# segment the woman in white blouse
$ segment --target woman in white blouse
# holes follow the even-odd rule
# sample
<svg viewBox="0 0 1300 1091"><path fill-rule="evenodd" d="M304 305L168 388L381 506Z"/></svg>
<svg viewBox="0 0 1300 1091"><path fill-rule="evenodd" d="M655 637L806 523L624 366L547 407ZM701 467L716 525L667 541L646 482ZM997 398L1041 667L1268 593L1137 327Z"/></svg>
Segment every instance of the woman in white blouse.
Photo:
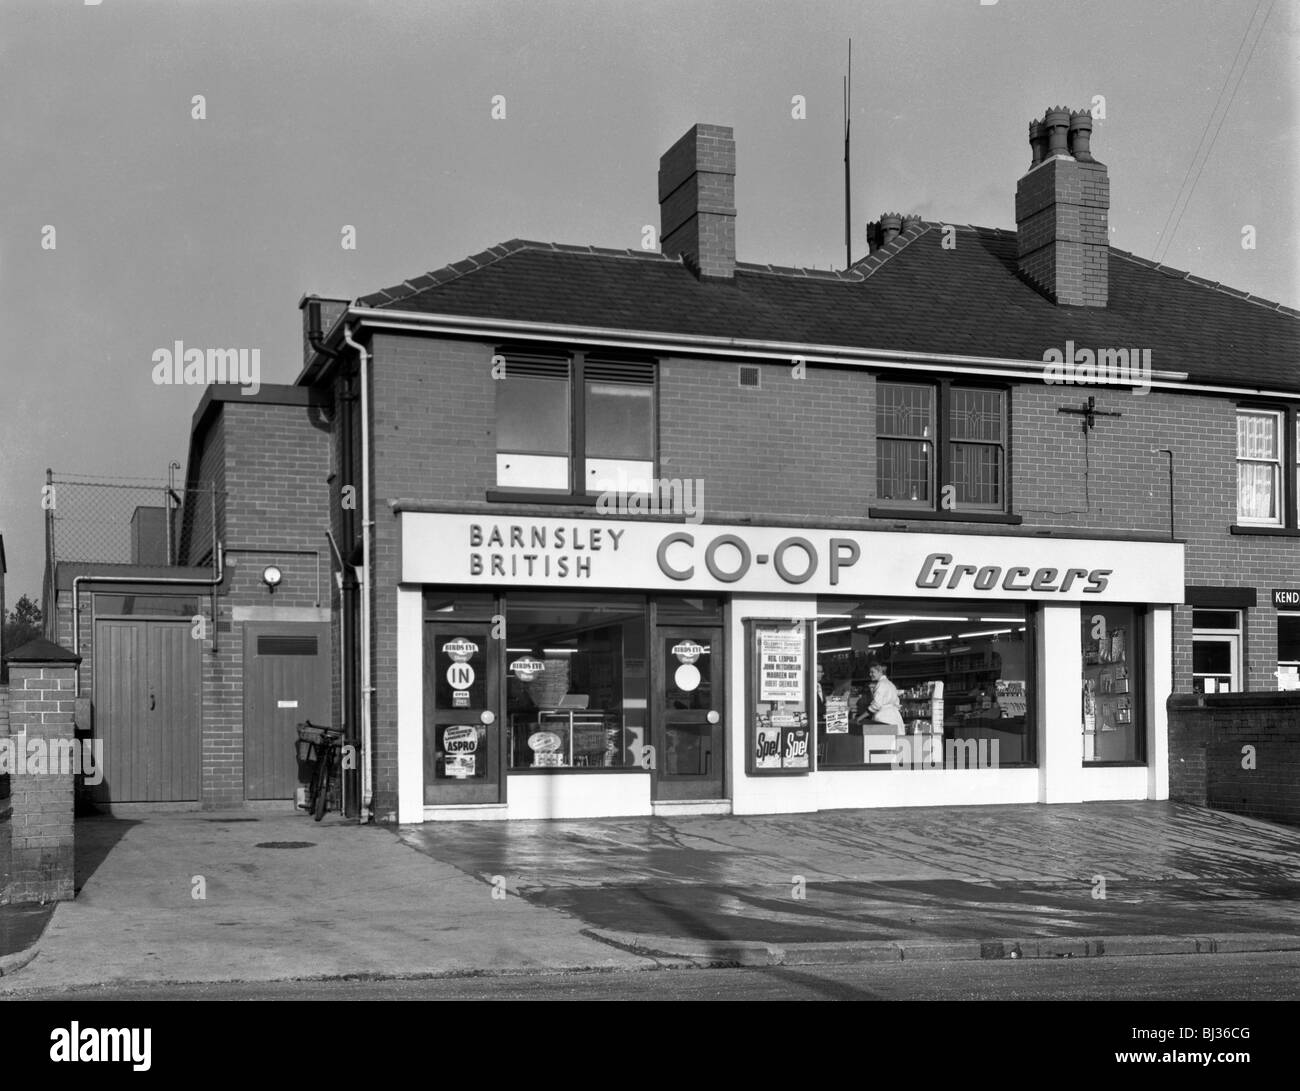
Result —
<svg viewBox="0 0 1300 1091"><path fill-rule="evenodd" d="M878 661L874 660L869 664L869 675L871 683L871 699L866 712L857 717L859 723L873 722L892 725L897 729L902 729L904 725L898 691L886 675L886 667Z"/></svg>

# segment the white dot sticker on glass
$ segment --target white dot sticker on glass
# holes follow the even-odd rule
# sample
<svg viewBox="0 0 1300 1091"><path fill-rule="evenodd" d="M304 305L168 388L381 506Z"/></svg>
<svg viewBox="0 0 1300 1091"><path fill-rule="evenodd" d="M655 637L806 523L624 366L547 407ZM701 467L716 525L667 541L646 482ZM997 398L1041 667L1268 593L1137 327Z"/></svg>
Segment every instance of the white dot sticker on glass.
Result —
<svg viewBox="0 0 1300 1091"><path fill-rule="evenodd" d="M677 668L674 674L674 681L677 688L682 691L687 692L693 691L700 685L701 677L699 669L691 664L683 664Z"/></svg>

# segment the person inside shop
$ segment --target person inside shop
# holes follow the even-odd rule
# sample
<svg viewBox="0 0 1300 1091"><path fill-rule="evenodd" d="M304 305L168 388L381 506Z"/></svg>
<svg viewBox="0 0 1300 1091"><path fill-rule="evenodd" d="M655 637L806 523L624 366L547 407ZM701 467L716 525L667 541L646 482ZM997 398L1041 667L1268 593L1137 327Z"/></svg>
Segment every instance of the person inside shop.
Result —
<svg viewBox="0 0 1300 1091"><path fill-rule="evenodd" d="M854 718L857 724L890 724L898 730L904 727L898 691L887 676L887 668L881 661L873 659L868 666L870 682L870 693L868 707ZM864 701L869 699L864 695Z"/></svg>

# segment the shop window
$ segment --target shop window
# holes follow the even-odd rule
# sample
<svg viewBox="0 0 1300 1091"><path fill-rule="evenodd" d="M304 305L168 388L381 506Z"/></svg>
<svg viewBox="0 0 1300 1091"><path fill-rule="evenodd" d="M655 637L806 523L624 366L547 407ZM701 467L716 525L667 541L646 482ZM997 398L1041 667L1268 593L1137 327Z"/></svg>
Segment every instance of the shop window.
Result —
<svg viewBox="0 0 1300 1091"><path fill-rule="evenodd" d="M645 600L637 596L605 597L531 593L510 594L506 604L508 765L512 771L556 769L611 769L640 767L639 757L647 744L648 666L649 657Z"/></svg>
<svg viewBox="0 0 1300 1091"><path fill-rule="evenodd" d="M1283 522L1284 503L1283 460L1283 428L1284 416L1281 411L1242 409L1237 414L1238 522L1245 524L1279 524Z"/></svg>
<svg viewBox="0 0 1300 1091"><path fill-rule="evenodd" d="M1142 723L1138 670L1140 651L1137 646L1139 615L1132 606L1090 606L1082 611L1082 724L1083 758L1084 763L1139 762L1144 760L1145 741Z"/></svg>
<svg viewBox="0 0 1300 1091"><path fill-rule="evenodd" d="M991 513L1006 510L1006 391L998 389L961 386L943 382L934 384L882 381L877 383L876 437L877 449L877 501L884 506L906 509Z"/></svg>
<svg viewBox="0 0 1300 1091"><path fill-rule="evenodd" d="M650 493L655 463L655 364L645 359L615 359L579 353L562 357L504 353L504 374L496 381L497 450L496 483L498 490L544 492L561 498L592 497L605 492Z"/></svg>
<svg viewBox="0 0 1300 1091"><path fill-rule="evenodd" d="M1193 609L1193 691L1197 693L1238 692L1242 690L1241 671L1241 612L1236 610L1203 610Z"/></svg>
<svg viewBox="0 0 1300 1091"><path fill-rule="evenodd" d="M1032 616L1026 605L953 601L925 607L912 600L819 600L818 608L814 694L818 766L834 768L991 768L1034 764Z"/></svg>
<svg viewBox="0 0 1300 1091"><path fill-rule="evenodd" d="M1277 653L1278 667L1277 673L1279 690L1300 690L1300 613L1278 613Z"/></svg>

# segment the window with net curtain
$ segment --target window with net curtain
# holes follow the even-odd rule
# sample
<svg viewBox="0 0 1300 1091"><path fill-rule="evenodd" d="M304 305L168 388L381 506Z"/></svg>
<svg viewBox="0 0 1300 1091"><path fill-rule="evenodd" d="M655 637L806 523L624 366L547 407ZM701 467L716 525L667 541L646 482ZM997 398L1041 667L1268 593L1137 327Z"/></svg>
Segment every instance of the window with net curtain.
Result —
<svg viewBox="0 0 1300 1091"><path fill-rule="evenodd" d="M884 381L877 383L876 435L877 449L877 500L892 506L934 510L936 493L948 487L942 507L960 510L1001 511L1005 504L1005 480L1006 394L1000 389ZM936 455L947 439L947 464L941 466Z"/></svg>
<svg viewBox="0 0 1300 1091"><path fill-rule="evenodd" d="M1237 419L1238 519L1243 522L1277 524L1281 522L1282 462L1282 413L1265 410L1238 410Z"/></svg>

